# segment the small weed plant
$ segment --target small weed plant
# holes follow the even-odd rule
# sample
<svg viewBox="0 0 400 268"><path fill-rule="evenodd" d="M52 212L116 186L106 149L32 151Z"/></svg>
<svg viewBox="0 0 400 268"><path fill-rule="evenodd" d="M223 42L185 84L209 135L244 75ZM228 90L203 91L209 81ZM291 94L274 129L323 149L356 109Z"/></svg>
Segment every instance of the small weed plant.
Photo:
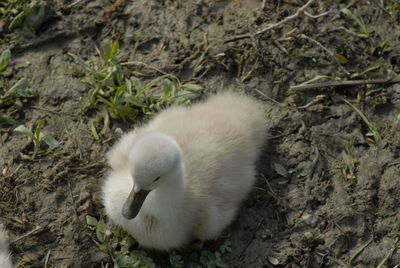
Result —
<svg viewBox="0 0 400 268"><path fill-rule="evenodd" d="M217 251L213 252L207 250L203 250L201 253L200 261L203 266L204 264L204 267L211 268L226 268L229 266L223 261L222 257L224 254L229 253L233 250L231 248L231 244L230 240L225 240L225 242L221 245Z"/></svg>
<svg viewBox="0 0 400 268"><path fill-rule="evenodd" d="M10 75L10 72L6 72L6 69L9 64L11 57L11 51L9 49L5 49L0 55L0 76L6 76Z"/></svg>
<svg viewBox="0 0 400 268"><path fill-rule="evenodd" d="M6 109L13 106L17 109L21 109L25 103L27 103L29 100L37 95L35 90L29 87L26 79L24 77L18 81L7 91L3 95L0 91L0 109ZM5 113L0 110L0 122L4 123L8 125L15 125L15 120Z"/></svg>
<svg viewBox="0 0 400 268"><path fill-rule="evenodd" d="M371 35L371 31L369 26L366 24L362 18L353 14L350 10L346 8L342 8L340 11L346 16L351 19L357 24L360 29L361 32L356 34L360 37L366 38L370 36Z"/></svg>
<svg viewBox="0 0 400 268"><path fill-rule="evenodd" d="M59 146L59 142L51 136L46 136L42 134L41 129L45 122L44 120L39 120L36 126L36 128L34 132L31 131L23 125L21 125L15 128L14 131L18 132L30 138L32 141L34 145L34 149L33 153L31 157L32 161L36 156L49 153L54 149ZM44 142L47 146L46 150L42 151L41 150L41 146Z"/></svg>
<svg viewBox="0 0 400 268"><path fill-rule="evenodd" d="M18 80L14 85L3 94L0 94L0 108L4 108L9 107L13 105L20 107L31 98L35 97L37 95L36 90L32 89L28 84L27 80L25 78L21 78L23 79Z"/></svg>
<svg viewBox="0 0 400 268"><path fill-rule="evenodd" d="M140 250L131 250L136 244L135 240L127 233L119 228L113 228L109 230L102 217L98 220L95 218L90 216L86 216L86 220L89 227L96 232L96 236L98 241L99 241L98 245L100 249L107 253L111 256L114 263L114 268L128 268L132 267L145 268L150 268L155 267L153 260L147 256L145 252Z"/></svg>
<svg viewBox="0 0 400 268"><path fill-rule="evenodd" d="M36 30L44 21L46 17L45 10L46 12L46 5L45 1L39 0L4 0L0 2L0 16L3 20L9 32L13 32L17 30L17 36L20 41L26 42L37 37L35 34Z"/></svg>
<svg viewBox="0 0 400 268"><path fill-rule="evenodd" d="M33 97L37 96L36 91L29 86L27 81L24 77L13 84L7 78L12 74L12 70L9 65L11 58L11 51L8 49L6 49L0 53L0 124L11 125L15 125L15 120L10 117L5 111L11 107L17 108L15 109L20 110L23 106L26 103Z"/></svg>

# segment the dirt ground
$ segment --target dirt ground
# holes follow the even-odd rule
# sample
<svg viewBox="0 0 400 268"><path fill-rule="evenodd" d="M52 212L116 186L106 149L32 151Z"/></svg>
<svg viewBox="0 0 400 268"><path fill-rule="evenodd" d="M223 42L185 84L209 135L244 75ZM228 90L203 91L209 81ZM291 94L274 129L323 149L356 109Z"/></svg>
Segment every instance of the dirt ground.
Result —
<svg viewBox="0 0 400 268"><path fill-rule="evenodd" d="M137 75L145 81L160 76L160 71L174 74L182 80L201 85L204 89L204 96L226 89L244 91L264 101L268 111L270 134L268 144L259 163L259 178L256 186L225 235L230 237L232 252L222 256L229 267L398 267L400 260L400 84L362 82L358 85L311 88L296 91L289 88L319 76L328 76L336 81L382 79L391 77L400 71L400 5L397 0L367 1L315 1L304 12L295 12L308 1L214 0L148 0L110 1L87 1L52 0L47 2L45 20L36 28L35 37L23 42L17 39L18 31L9 32L0 17L0 33L8 38L0 46L0 52L9 47L12 53L10 67L13 71L6 84L25 78L38 93L37 97L20 106L1 107L2 112L11 116L18 122L12 127L1 122L0 143L0 220L10 231L13 262L20 267L112 267L111 257L99 249L94 231L87 227L85 217L89 215L98 218L104 214L100 200L99 187L106 172L105 153L119 136L117 129L130 130L139 122L111 121L111 128L100 141L92 138L88 123L95 115L84 111L81 99L86 96L87 86L74 71L75 63L66 53L73 53L85 59L97 56L96 47L100 47L106 39L120 40L121 62L143 62L124 66L124 73ZM32 144L27 138L13 131L16 125L34 126L39 119L47 120L43 130L62 143L53 153L30 160L23 156L31 154ZM371 130L357 111L342 100L352 102L379 130L381 140L370 135ZM158 266L168 267L169 254L148 252ZM185 267L191 267L196 258L185 257ZM204 245L211 250L217 242ZM284 23L270 27L285 19ZM193 252L182 255L192 256Z"/></svg>

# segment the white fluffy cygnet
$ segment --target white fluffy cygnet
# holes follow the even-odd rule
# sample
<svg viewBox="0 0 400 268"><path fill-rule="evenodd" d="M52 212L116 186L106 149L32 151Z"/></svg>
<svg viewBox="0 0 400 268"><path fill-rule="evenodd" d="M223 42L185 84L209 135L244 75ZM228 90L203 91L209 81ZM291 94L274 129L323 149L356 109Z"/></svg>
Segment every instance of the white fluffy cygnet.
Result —
<svg viewBox="0 0 400 268"><path fill-rule="evenodd" d="M4 225L0 224L0 268L12 268L13 266L11 261L11 257L9 251L9 240L8 235L6 229L2 226Z"/></svg>
<svg viewBox="0 0 400 268"><path fill-rule="evenodd" d="M255 163L266 139L266 121L263 104L248 96L231 93L223 93L211 97L204 102L185 107L171 107L161 112L146 125L126 134L114 146L107 157L111 170L102 187L105 210L109 218L128 232L144 247L160 250L168 250L182 247L192 239L207 240L216 238L233 219L241 202L250 191L255 181Z"/></svg>

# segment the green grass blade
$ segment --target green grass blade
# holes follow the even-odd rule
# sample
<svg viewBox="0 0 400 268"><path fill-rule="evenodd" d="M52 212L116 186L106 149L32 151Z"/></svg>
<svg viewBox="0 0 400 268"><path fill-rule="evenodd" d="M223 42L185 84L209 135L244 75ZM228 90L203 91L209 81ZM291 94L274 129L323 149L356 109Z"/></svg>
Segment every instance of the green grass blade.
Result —
<svg viewBox="0 0 400 268"><path fill-rule="evenodd" d="M379 133L377 126L370 121L359 109L348 101L344 99L342 100L347 104L355 111L356 111L367 125L369 129L373 135L376 142L378 142L382 140L382 139Z"/></svg>
<svg viewBox="0 0 400 268"><path fill-rule="evenodd" d="M95 73L95 71L88 63L78 56L72 53L67 53L68 56L74 60L76 64L84 68L84 70L85 70L90 73L93 74Z"/></svg>
<svg viewBox="0 0 400 268"><path fill-rule="evenodd" d="M349 258L348 263L352 264L353 260L357 258L365 249L366 248L367 248L373 241L372 237L370 240L363 245L352 254Z"/></svg>
<svg viewBox="0 0 400 268"><path fill-rule="evenodd" d="M39 139L37 140L41 139L41 128L45 123L45 121L43 120L39 120L36 127L34 135L36 139Z"/></svg>
<svg viewBox="0 0 400 268"><path fill-rule="evenodd" d="M145 85L136 93L135 98L137 98L141 96L148 90L155 86L160 80L165 78L171 75L165 74L167 75L163 75L154 79Z"/></svg>
<svg viewBox="0 0 400 268"><path fill-rule="evenodd" d="M31 6L31 7L26 9L22 11L16 16L14 18L10 23L8 27L8 30L11 32L16 28L20 26L23 22L25 18L33 12L37 7L38 6Z"/></svg>
<svg viewBox="0 0 400 268"><path fill-rule="evenodd" d="M33 133L23 125L20 125L18 126L13 130L20 133L31 138L33 141L35 138L35 137Z"/></svg>
<svg viewBox="0 0 400 268"><path fill-rule="evenodd" d="M59 142L54 138L51 136L45 136L42 138L44 142L48 145L48 150L50 151L54 149L59 146Z"/></svg>
<svg viewBox="0 0 400 268"><path fill-rule="evenodd" d="M16 122L13 118L1 112L0 113L0 121L2 121L6 124L10 125L14 125Z"/></svg>
<svg viewBox="0 0 400 268"><path fill-rule="evenodd" d="M5 93L5 97L10 96L20 96L24 97L29 98L36 96L36 91L28 86L28 84L26 78L23 78L18 81Z"/></svg>
<svg viewBox="0 0 400 268"><path fill-rule="evenodd" d="M3 51L0 56L0 72L2 72L8 65L11 58L11 51L8 49L7 49Z"/></svg>

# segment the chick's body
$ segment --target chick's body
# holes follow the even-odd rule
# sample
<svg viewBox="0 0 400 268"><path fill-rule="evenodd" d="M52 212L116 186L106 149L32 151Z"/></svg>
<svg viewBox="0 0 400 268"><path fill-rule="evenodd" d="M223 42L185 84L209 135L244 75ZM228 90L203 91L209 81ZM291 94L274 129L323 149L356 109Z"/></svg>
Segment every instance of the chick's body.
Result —
<svg viewBox="0 0 400 268"><path fill-rule="evenodd" d="M210 97L207 101L187 107L173 107L162 112L145 126L127 134L114 146L109 155L109 163L112 170L103 187L104 202L108 216L116 223L133 235L136 240L145 247L163 250L167 250L181 247L191 239L209 240L217 237L232 220L241 202L252 188L255 180L255 163L266 138L266 125L263 104L247 96L230 93L223 93ZM121 217L121 208L133 185L129 172L128 155L134 143L144 135L153 132L161 132L173 138L179 146L182 155L183 173L177 174L179 181L170 186L152 190L145 200L137 217L131 221Z"/></svg>
<svg viewBox="0 0 400 268"><path fill-rule="evenodd" d="M12 268L13 266L12 261L11 263L11 258L9 250L9 241L8 234L6 230L2 224L0 224L0 268Z"/></svg>

